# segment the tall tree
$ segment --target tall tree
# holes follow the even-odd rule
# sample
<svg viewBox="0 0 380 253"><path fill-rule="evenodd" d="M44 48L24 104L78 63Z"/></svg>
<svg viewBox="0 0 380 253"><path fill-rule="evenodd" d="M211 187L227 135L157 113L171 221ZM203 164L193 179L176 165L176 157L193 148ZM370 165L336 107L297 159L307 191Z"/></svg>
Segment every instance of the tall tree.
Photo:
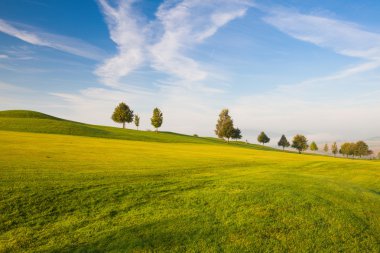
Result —
<svg viewBox="0 0 380 253"><path fill-rule="evenodd" d="M158 128L161 127L161 126L163 122L163 115L159 108L155 108L153 111L153 115L151 119L151 124L156 128L156 132L158 132Z"/></svg>
<svg viewBox="0 0 380 253"><path fill-rule="evenodd" d="M313 141L310 145L310 150L313 151L318 151L318 147L316 143Z"/></svg>
<svg viewBox="0 0 380 253"><path fill-rule="evenodd" d="M329 148L327 142L324 146L323 150L326 154L329 150Z"/></svg>
<svg viewBox="0 0 380 253"><path fill-rule="evenodd" d="M307 150L308 146L308 141L305 136L299 134L295 136L294 135L292 143L292 147L298 150L299 154L300 153L305 150Z"/></svg>
<svg viewBox="0 0 380 253"><path fill-rule="evenodd" d="M332 145L331 150L334 155L334 158L338 152L339 149L335 141Z"/></svg>
<svg viewBox="0 0 380 253"><path fill-rule="evenodd" d="M266 143L270 142L270 138L263 132L261 132L259 136L257 138L258 142L263 144L264 145Z"/></svg>
<svg viewBox="0 0 380 253"><path fill-rule="evenodd" d="M234 130L233 121L230 116L229 114L229 110L227 109L223 109L219 115L219 118L216 125L215 134L220 138L227 138L228 143L229 141L229 139L233 136Z"/></svg>
<svg viewBox="0 0 380 253"><path fill-rule="evenodd" d="M355 155L360 156L358 157L367 156L369 151L369 146L363 141L358 141L355 145Z"/></svg>
<svg viewBox="0 0 380 253"><path fill-rule="evenodd" d="M140 124L140 118L138 114L135 114L134 119L134 121L137 131Z"/></svg>
<svg viewBox="0 0 380 253"><path fill-rule="evenodd" d="M115 108L111 118L114 122L121 123L123 124L123 128L125 128L125 123L131 123L133 120L133 111L129 108L130 107L123 102L122 102Z"/></svg>
<svg viewBox="0 0 380 253"><path fill-rule="evenodd" d="M239 128L234 128L233 134L232 134L231 138L237 140L242 138L241 131Z"/></svg>
<svg viewBox="0 0 380 253"><path fill-rule="evenodd" d="M290 145L290 144L285 136L286 135L282 135L278 143L278 147L279 146L283 148L283 151L285 147L289 147Z"/></svg>

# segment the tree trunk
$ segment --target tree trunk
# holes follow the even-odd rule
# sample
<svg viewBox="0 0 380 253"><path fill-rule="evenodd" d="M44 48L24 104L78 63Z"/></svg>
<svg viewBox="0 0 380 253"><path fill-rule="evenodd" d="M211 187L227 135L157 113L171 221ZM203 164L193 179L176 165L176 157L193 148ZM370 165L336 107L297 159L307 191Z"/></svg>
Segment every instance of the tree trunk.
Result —
<svg viewBox="0 0 380 253"><path fill-rule="evenodd" d="M283 152L284 150L284 145L283 147Z"/></svg>
<svg viewBox="0 0 380 253"><path fill-rule="evenodd" d="M123 130L125 127L125 122L123 122Z"/></svg>

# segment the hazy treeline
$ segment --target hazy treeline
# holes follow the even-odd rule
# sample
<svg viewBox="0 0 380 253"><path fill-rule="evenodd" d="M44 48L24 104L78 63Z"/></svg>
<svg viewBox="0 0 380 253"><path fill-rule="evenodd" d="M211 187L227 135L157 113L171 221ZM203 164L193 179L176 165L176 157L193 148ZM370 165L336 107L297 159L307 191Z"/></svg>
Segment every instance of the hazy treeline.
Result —
<svg viewBox="0 0 380 253"><path fill-rule="evenodd" d="M330 152L335 156L338 154L348 157L364 157L373 155L374 153L371 149L370 151L368 144L363 141L359 141L355 143L344 143L339 147L335 141L330 147L328 144L325 144L322 150L326 153ZM227 139L227 143L231 139L241 139L242 137L240 129L234 127L233 121L230 115L228 109L223 109L220 114L217 122L215 132L218 137L223 139ZM296 134L292 139L291 144L283 134L277 144L280 147L284 150L289 147L296 149L300 153L309 149L314 152L318 151L319 149L318 145L313 140L309 146L309 142L305 136L301 134ZM264 131L257 136L257 141L263 145L270 142L270 139ZM380 152L377 157L380 159Z"/></svg>

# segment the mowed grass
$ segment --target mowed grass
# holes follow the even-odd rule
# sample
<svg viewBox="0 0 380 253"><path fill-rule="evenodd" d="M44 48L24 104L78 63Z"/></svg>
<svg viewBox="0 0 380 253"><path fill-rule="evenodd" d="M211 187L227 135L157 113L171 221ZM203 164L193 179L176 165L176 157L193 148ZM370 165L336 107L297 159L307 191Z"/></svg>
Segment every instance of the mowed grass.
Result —
<svg viewBox="0 0 380 253"><path fill-rule="evenodd" d="M54 134L58 134L93 137L113 139L156 142L173 143L189 143L212 144L224 144L224 141L215 138L205 137L197 137L181 134L169 132L164 132L160 131L160 135L153 131L141 131L96 125L86 124L62 119L38 112L25 110L8 110L6 111L0 111L0 130L10 131ZM264 150L276 150L272 148L254 144L247 144L243 142L236 142L234 141L229 144L236 146ZM132 123L127 127L134 127Z"/></svg>
<svg viewBox="0 0 380 253"><path fill-rule="evenodd" d="M178 142L140 141L20 132L0 131L0 251L7 252L143 252L148 251L169 252L380 252L380 162L351 160L243 148L227 144Z"/></svg>

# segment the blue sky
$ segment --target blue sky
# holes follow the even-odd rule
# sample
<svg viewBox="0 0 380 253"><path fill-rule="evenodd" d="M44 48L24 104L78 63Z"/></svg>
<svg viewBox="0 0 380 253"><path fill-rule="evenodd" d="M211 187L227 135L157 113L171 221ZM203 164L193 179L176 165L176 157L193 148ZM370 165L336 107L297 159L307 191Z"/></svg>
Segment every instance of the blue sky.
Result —
<svg viewBox="0 0 380 253"><path fill-rule="evenodd" d="M218 113L223 108L229 108L235 124L242 129L244 137L253 142L258 132L264 130L275 139L282 134L305 133L310 140L323 141L364 139L380 135L380 17L380 1L300 1L200 0L133 1L115 0L84 1L2 0L0 4L0 109L31 109L74 120L98 124L115 125L109 117L117 103L125 100L141 117L142 129L150 129L149 118L154 107L159 106L164 114L163 130L212 136Z"/></svg>

